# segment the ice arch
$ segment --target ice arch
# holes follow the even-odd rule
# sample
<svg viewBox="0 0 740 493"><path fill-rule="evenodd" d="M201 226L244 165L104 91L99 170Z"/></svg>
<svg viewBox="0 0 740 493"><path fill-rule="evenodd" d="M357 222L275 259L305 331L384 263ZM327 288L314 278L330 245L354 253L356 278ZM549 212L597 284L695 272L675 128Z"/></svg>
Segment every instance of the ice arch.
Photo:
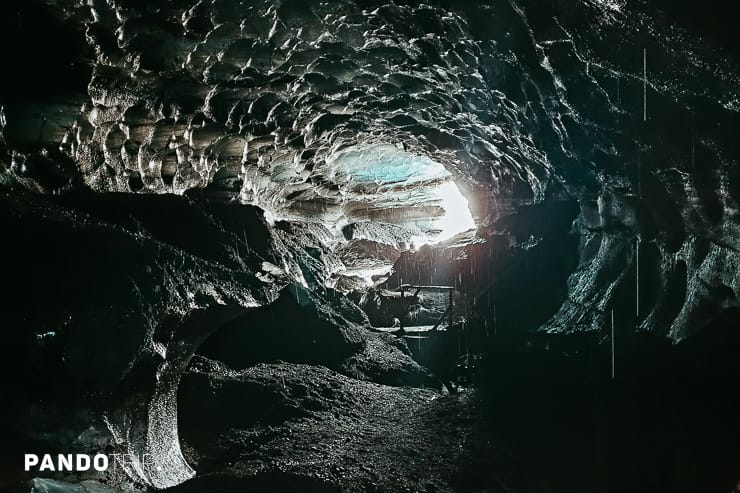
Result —
<svg viewBox="0 0 740 493"><path fill-rule="evenodd" d="M327 160L326 174L331 177L345 195L345 216L350 219L365 218L407 227L411 234L410 239L417 245L439 242L476 227L466 199L461 193L452 176L443 165L427 157L407 152L395 145L380 144L376 145L352 147L337 153Z"/></svg>

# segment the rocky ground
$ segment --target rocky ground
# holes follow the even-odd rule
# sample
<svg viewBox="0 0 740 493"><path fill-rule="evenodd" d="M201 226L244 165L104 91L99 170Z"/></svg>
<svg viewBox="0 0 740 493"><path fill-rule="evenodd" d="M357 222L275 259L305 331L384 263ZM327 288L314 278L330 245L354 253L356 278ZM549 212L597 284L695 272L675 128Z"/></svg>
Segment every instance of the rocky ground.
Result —
<svg viewBox="0 0 740 493"><path fill-rule="evenodd" d="M474 486L492 488L496 486L488 474L497 464L497 450L483 430L479 396L473 391L452 395L429 389L391 387L355 380L320 367L286 364L259 365L237 373L206 359L198 359L184 379L181 395L181 426L186 455L204 476L172 491L190 491L195 485L221 481L213 473L224 472L233 477L245 477L244 485L263 484L264 491L308 491L391 492L419 491L434 492L472 490ZM205 415L217 417L205 423L198 418Z"/></svg>

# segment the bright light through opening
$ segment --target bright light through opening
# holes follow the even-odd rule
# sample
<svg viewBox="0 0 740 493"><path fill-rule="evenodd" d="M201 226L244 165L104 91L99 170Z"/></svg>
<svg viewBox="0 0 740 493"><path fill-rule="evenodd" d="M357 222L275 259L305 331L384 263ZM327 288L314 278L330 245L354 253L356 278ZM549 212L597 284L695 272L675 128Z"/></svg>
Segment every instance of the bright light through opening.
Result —
<svg viewBox="0 0 740 493"><path fill-rule="evenodd" d="M426 244L432 244L447 240L458 234L476 227L468 202L452 179L451 175L443 165L425 156L407 152L393 145L356 146L341 151L327 161L331 176L347 193L347 203L365 203L371 208L391 211L398 210L406 211L398 217L388 213L387 220L408 227L410 232L409 241L416 247Z"/></svg>
<svg viewBox="0 0 740 493"><path fill-rule="evenodd" d="M287 164L261 182L254 176L243 198L262 207L267 221L273 224L277 221L296 221L321 224L329 230L317 229L319 240L338 252L341 261L339 265L332 263L327 285L344 291L358 285L373 286L385 280L402 251L439 243L476 228L469 204L454 181L451 173L440 163L424 155L407 152L400 146L387 144L349 146L334 152L319 165L310 170L310 179L291 171ZM365 240L353 243L345 241L349 225L357 225L351 229L352 240ZM346 281L337 285L341 278Z"/></svg>
<svg viewBox="0 0 740 493"><path fill-rule="evenodd" d="M469 208L468 201L462 194L455 183L451 179L438 186L435 192L441 200L441 205L445 212L443 217L436 221L435 228L440 230L439 234L433 238L434 242L438 242L446 240L460 233L467 231L476 227L474 220Z"/></svg>

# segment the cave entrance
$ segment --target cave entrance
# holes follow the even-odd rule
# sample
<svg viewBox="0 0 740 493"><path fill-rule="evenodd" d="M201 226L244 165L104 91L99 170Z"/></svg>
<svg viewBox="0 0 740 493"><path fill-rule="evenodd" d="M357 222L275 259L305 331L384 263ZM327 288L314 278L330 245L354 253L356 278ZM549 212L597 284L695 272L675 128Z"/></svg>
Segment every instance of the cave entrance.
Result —
<svg viewBox="0 0 740 493"><path fill-rule="evenodd" d="M308 224L309 229L320 232L324 246L338 256L340 268L335 269L327 286L346 292L365 289L384 281L402 252L450 240L464 233L474 231L476 225L466 197L461 192L451 173L440 163L426 156L408 152L399 144L358 144L333 151L325 159L317 159L313 166L284 163L272 166L271 176L258 178L245 174L245 190L250 190L241 200L261 206L270 222L283 221Z"/></svg>
<svg viewBox="0 0 740 493"><path fill-rule="evenodd" d="M441 164L427 157L410 153L395 145L383 144L350 147L332 154L320 171L322 180L332 183L342 196L341 211L334 224L341 232L342 241L336 250L346 270L340 274L343 282L356 289L375 285L385 279L402 252L449 240L457 235L473 230L476 226L466 198L461 193L450 172Z"/></svg>
<svg viewBox="0 0 740 493"><path fill-rule="evenodd" d="M337 153L327 161L327 168L333 180L344 194L344 218L349 223L364 221L395 225L406 229L408 241L416 246L435 243L449 239L460 233L475 228L475 223L469 208L467 199L463 196L448 170L441 164L427 157L408 153L394 145L375 145L363 147L352 147Z"/></svg>

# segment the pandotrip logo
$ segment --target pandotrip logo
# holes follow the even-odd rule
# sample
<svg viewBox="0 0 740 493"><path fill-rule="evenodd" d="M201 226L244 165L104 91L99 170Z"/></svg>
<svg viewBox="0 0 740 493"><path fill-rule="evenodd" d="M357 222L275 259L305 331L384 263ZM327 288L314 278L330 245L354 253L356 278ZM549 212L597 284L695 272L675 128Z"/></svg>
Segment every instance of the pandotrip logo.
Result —
<svg viewBox="0 0 740 493"><path fill-rule="evenodd" d="M104 454L100 453L95 455L81 454L24 454L24 471L29 472L79 472L94 471L103 472L107 471L112 467L114 471L119 465L123 467L136 464L147 466L154 466L152 454Z"/></svg>

